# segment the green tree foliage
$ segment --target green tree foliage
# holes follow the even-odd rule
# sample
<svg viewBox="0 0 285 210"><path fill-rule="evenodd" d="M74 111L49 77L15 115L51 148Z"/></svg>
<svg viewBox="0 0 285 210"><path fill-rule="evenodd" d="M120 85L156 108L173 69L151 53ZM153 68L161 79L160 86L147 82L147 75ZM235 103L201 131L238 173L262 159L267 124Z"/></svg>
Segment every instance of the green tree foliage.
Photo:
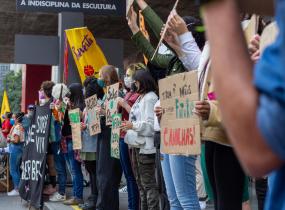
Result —
<svg viewBox="0 0 285 210"><path fill-rule="evenodd" d="M4 80L4 89L6 89L8 96L11 112L16 113L20 111L21 109L21 104L22 86L22 72L20 71L18 72L10 71L6 76ZM1 93L1 104L2 102L2 97L3 93Z"/></svg>

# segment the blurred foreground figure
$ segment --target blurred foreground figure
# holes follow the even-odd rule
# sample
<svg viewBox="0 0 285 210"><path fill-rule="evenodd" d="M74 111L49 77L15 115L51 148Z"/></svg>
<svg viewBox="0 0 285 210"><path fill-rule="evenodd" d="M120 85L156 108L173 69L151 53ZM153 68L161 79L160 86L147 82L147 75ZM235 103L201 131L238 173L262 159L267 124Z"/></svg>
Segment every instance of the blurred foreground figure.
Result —
<svg viewBox="0 0 285 210"><path fill-rule="evenodd" d="M285 0L276 0L276 10L275 12L277 24L279 28L279 33L275 42L265 50L260 59L254 68L249 55L245 40L240 26L239 17L240 12L238 9L243 1L225 0L211 0L209 1L204 1L204 18L210 44L212 61L213 75L219 100L220 100L224 124L231 138L232 143L241 162L245 170L252 176L260 177L271 172L269 179L269 191L265 208L269 210L281 209L285 209L285 178L284 180L285 172L285 130L283 129L285 122L285 35ZM266 1L248 1L248 6L252 8L258 2L256 6L258 12L267 12L263 4ZM219 33L222 27L224 33Z"/></svg>

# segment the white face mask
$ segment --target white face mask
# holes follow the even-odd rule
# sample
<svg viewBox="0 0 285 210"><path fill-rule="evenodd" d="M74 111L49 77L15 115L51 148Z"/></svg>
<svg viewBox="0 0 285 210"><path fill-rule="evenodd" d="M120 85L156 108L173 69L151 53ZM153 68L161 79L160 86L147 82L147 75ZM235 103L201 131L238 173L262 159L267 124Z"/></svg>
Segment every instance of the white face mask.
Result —
<svg viewBox="0 0 285 210"><path fill-rule="evenodd" d="M124 77L124 82L126 87L130 89L133 82L133 79L130 77L126 77L128 76Z"/></svg>

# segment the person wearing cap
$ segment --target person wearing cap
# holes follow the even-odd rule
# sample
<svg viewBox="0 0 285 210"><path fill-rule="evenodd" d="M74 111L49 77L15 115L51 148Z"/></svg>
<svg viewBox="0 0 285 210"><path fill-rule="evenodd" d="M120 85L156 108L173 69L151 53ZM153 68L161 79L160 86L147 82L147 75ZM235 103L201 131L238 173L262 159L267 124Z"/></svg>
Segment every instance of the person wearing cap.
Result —
<svg viewBox="0 0 285 210"><path fill-rule="evenodd" d="M10 156L9 160L10 168L10 173L12 177L14 188L11 192L8 192L8 196L15 196L19 195L18 186L19 188L20 176L21 176L20 171L20 166L24 143L24 129L22 125L23 117L24 117L24 113L17 113L15 116L15 123L7 137L8 142L10 143L9 146Z"/></svg>

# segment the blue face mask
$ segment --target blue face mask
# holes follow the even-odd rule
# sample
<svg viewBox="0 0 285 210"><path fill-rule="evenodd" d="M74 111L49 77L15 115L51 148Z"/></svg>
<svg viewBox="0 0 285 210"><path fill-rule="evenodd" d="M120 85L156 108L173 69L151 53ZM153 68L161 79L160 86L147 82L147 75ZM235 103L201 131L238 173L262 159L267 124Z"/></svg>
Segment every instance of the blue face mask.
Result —
<svg viewBox="0 0 285 210"><path fill-rule="evenodd" d="M103 88L105 87L105 83L104 80L100 79L98 79L97 82L100 87Z"/></svg>
<svg viewBox="0 0 285 210"><path fill-rule="evenodd" d="M13 126L15 124L15 120L14 119L10 119L10 124Z"/></svg>

